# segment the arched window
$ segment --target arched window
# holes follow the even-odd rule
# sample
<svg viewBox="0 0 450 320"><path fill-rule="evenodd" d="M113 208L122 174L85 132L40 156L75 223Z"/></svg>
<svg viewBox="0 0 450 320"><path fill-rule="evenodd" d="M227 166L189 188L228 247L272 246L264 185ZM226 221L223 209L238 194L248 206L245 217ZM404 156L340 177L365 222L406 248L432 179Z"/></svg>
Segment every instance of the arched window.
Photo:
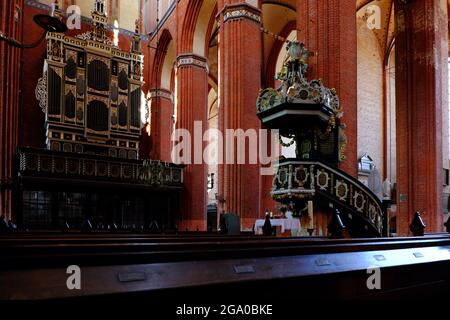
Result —
<svg viewBox="0 0 450 320"><path fill-rule="evenodd" d="M119 43L119 24L118 20L115 20L114 23L114 29L113 31L114 35L114 39L113 41L115 46L118 47Z"/></svg>

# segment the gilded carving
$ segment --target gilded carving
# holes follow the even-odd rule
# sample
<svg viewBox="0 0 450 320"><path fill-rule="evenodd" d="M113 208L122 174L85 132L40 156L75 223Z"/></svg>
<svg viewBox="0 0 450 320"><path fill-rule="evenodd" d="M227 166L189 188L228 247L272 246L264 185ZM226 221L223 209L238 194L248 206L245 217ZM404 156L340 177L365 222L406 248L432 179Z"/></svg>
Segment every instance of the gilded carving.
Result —
<svg viewBox="0 0 450 320"><path fill-rule="evenodd" d="M39 102L39 105L43 113L47 113L47 72L44 72L43 77L39 78L38 83L35 90L35 94L36 98Z"/></svg>

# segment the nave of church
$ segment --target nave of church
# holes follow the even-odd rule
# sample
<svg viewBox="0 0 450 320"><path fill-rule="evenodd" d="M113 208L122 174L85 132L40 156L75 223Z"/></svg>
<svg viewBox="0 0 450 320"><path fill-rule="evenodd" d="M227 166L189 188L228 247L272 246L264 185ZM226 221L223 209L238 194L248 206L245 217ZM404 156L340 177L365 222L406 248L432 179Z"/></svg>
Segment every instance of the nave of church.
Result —
<svg viewBox="0 0 450 320"><path fill-rule="evenodd" d="M71 303L149 302L167 318L277 315L277 303L292 305L301 300L375 301L450 298L450 223L449 18L450 1L421 0L0 0L0 302Z"/></svg>

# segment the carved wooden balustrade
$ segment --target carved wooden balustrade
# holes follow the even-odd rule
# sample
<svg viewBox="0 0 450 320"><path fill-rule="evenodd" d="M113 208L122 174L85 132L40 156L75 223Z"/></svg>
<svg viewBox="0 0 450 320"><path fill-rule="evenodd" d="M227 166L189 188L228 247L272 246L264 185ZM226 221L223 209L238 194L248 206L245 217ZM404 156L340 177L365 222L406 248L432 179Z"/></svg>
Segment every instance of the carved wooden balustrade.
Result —
<svg viewBox="0 0 450 320"><path fill-rule="evenodd" d="M183 183L183 167L168 163L150 160L143 161L105 157L94 155L60 152L38 149L22 148L18 150L19 164L19 174L21 178L45 178L67 180L82 179L88 181L100 181L117 182L131 184L161 186L182 187Z"/></svg>
<svg viewBox="0 0 450 320"><path fill-rule="evenodd" d="M318 196L325 198L343 210L343 219L350 222L348 225L363 229L359 233L367 233L377 237L383 235L384 213L383 206L381 202L373 192L360 182L339 169L332 167L318 161L314 162L291 160L286 160L276 165L276 174L274 177L272 195L275 200L288 203L291 201L297 201Z"/></svg>

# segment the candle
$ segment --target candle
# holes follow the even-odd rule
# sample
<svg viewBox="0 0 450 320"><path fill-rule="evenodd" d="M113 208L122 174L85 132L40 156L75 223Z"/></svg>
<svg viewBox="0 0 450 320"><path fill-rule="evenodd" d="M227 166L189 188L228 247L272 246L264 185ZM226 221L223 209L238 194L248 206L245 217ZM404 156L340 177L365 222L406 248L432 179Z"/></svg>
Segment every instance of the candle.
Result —
<svg viewBox="0 0 450 320"><path fill-rule="evenodd" d="M313 205L313 201L308 201L308 228L306 229L314 229L314 218Z"/></svg>

